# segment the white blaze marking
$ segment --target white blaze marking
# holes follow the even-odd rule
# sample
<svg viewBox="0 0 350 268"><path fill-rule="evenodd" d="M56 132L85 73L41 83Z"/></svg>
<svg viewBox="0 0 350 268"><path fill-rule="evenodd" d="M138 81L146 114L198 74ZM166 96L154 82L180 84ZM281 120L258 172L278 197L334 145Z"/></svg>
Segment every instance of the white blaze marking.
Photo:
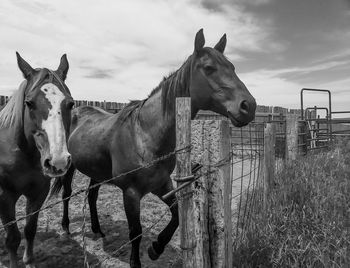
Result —
<svg viewBox="0 0 350 268"><path fill-rule="evenodd" d="M59 90L57 86L51 83L47 83L41 87L41 91L44 92L45 96L50 103L52 107L49 111L47 119L42 121L42 129L45 130L48 137L50 152L51 159L50 164L60 170L62 170L66 167L67 163L67 156L69 155L66 144L65 130L64 127L61 112L61 104L65 97L63 93Z"/></svg>

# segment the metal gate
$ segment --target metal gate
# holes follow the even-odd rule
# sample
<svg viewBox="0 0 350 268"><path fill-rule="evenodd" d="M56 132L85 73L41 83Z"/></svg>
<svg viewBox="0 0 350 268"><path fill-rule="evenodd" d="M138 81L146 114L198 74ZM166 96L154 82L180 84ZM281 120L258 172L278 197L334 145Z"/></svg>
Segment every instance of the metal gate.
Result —
<svg viewBox="0 0 350 268"><path fill-rule="evenodd" d="M307 150L313 150L317 149L326 148L330 145L335 138L340 137L350 137L350 118L334 118L333 119L334 115L345 114L350 114L350 111L332 111L332 98L330 90L323 89L319 89L303 88L300 93L301 101L301 119L305 125L306 144ZM325 93L329 94L328 95L328 106L324 107L312 106L314 107L304 107L304 92L306 91ZM324 111L325 116L321 117L319 111Z"/></svg>

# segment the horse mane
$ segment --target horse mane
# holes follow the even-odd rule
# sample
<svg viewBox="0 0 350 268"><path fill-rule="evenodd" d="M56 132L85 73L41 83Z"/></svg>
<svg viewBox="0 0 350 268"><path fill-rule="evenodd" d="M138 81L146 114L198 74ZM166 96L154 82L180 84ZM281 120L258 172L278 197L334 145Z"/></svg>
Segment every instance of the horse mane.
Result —
<svg viewBox="0 0 350 268"><path fill-rule="evenodd" d="M179 69L171 73L167 76L162 79L158 86L153 89L146 99L142 100L133 100L128 103L118 114L121 121L124 122L126 119L131 117L136 111L140 112L140 110L146 101L151 97L160 91L161 91L162 109L164 114L166 110L166 107L170 106L172 102L174 102L175 97L189 96L189 88L186 82L188 82L190 75L191 55L182 65Z"/></svg>
<svg viewBox="0 0 350 268"><path fill-rule="evenodd" d="M182 65L179 69L171 73L166 77L163 78L163 79L157 87L153 89L148 98L151 97L158 92L161 91L162 95L161 100L162 98L162 109L164 114L166 112L166 108L173 104L176 97L184 97L189 96L189 87L188 83L190 78L191 72L191 55Z"/></svg>
<svg viewBox="0 0 350 268"><path fill-rule="evenodd" d="M53 72L45 68L41 69L36 69L39 73L33 80L29 89L27 89L28 81L24 80L20 85L18 90L16 90L10 98L8 102L5 106L0 112L0 128L9 128L14 126L18 124L23 124L23 113L24 101L26 94L32 90L42 79L48 72L53 73Z"/></svg>
<svg viewBox="0 0 350 268"><path fill-rule="evenodd" d="M15 125L19 122L22 122L23 116L23 109L25 94L25 90L27 85L27 81L25 79L20 85L19 89L15 91L13 95L10 98L8 102L5 106L0 112L0 128L9 128Z"/></svg>
<svg viewBox="0 0 350 268"><path fill-rule="evenodd" d="M135 111L140 111L140 109L146 101L148 99L143 99L145 100L133 100L128 103L122 110L118 112L119 118L122 121L120 122L125 122L126 119L130 118Z"/></svg>

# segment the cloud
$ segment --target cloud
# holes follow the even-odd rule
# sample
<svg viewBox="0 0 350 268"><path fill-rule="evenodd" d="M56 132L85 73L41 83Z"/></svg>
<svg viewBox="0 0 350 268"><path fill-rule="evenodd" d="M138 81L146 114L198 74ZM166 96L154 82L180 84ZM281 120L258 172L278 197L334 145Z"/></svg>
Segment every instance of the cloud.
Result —
<svg viewBox="0 0 350 268"><path fill-rule="evenodd" d="M214 12L206 8L197 0L181 0L177 1L163 0L145 1L141 0L121 1L110 1L104 0L96 2L92 0L78 1L65 0L52 2L41 0L30 1L18 0L3 0L0 4L0 30L2 37L0 71L3 78L1 82L15 88L20 82L20 75L17 68L14 53L17 49L34 67L57 68L60 56L67 52L70 68L67 80L73 95L79 98L112 100L117 98L121 101L145 97L159 82L163 76L180 67L183 61L192 53L195 33L203 27L207 46L213 46L225 32L228 36L227 56L232 60L242 60L241 51L252 51L273 50L274 48L266 45L270 29L250 15L245 13L238 5L228 5L224 2L225 9L220 12ZM110 88L124 88L116 91ZM89 65L91 69L81 68Z"/></svg>
<svg viewBox="0 0 350 268"><path fill-rule="evenodd" d="M89 78L104 79L108 79L113 77L111 73L113 72L111 70L95 69L91 71L89 71L91 72L83 77Z"/></svg>
<svg viewBox="0 0 350 268"><path fill-rule="evenodd" d="M113 74L114 74L113 70L109 69L106 69L96 68L92 66L83 65L79 67L81 68L79 69L85 70L87 71L87 75L86 73L83 77L89 78L104 79L108 79L113 78Z"/></svg>
<svg viewBox="0 0 350 268"><path fill-rule="evenodd" d="M55 1L35 0L31 1L19 0L1 0L0 5L0 30L1 36L0 59L0 94L7 94L20 84L22 77L16 65L15 50L19 51L24 58L34 67L45 67L56 69L62 54L67 53L70 66L67 82L75 99L103 100L125 102L131 99L144 99L161 80L163 76L177 69L193 51L194 35L200 28L204 28L207 47L215 45L223 33L227 33L228 41L225 55L236 65L239 75L261 104L285 106L297 108L299 104L299 90L303 87L324 87L328 86L338 92L346 90L345 76L350 54L348 45L349 35L347 23L349 14L342 0L321 4L316 0L305 1L245 0L178 0L147 0L113 1L103 0Z"/></svg>
<svg viewBox="0 0 350 268"><path fill-rule="evenodd" d="M303 88L309 88L330 89L332 93L332 103L336 110L349 110L350 88L350 79L347 75L350 68L350 61L345 60L343 61L338 61L324 62L303 67L293 67L281 69L263 69L250 72L242 73L240 77L250 91L257 99L258 104L277 106L283 106L291 108L300 108L300 90ZM310 94L306 92L305 105L309 107L318 106L328 106L328 97L321 94ZM333 67L337 73L344 67L344 69L340 79L333 75L329 75ZM319 79L315 79L319 73L320 75ZM307 79L311 77L314 79Z"/></svg>

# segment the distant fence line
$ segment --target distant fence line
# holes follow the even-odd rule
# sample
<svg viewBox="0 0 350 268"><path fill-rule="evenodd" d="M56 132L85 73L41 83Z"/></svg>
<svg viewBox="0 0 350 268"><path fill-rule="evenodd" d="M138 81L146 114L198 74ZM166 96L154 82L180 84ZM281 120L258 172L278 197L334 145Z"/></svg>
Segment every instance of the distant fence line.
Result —
<svg viewBox="0 0 350 268"><path fill-rule="evenodd" d="M256 112L256 122L262 122L267 121L268 118L273 119L278 119L278 118L282 119L282 117L288 114L296 114L301 115L301 109L288 109L283 107L275 106L270 106L258 105ZM113 113L117 113L127 105L127 103L123 103L106 101L99 101L79 100L75 100L75 107L84 106L92 106L99 107L109 112ZM209 111L200 111L196 119L223 119L224 117ZM7 103L10 98L9 96L0 95L0 109Z"/></svg>

